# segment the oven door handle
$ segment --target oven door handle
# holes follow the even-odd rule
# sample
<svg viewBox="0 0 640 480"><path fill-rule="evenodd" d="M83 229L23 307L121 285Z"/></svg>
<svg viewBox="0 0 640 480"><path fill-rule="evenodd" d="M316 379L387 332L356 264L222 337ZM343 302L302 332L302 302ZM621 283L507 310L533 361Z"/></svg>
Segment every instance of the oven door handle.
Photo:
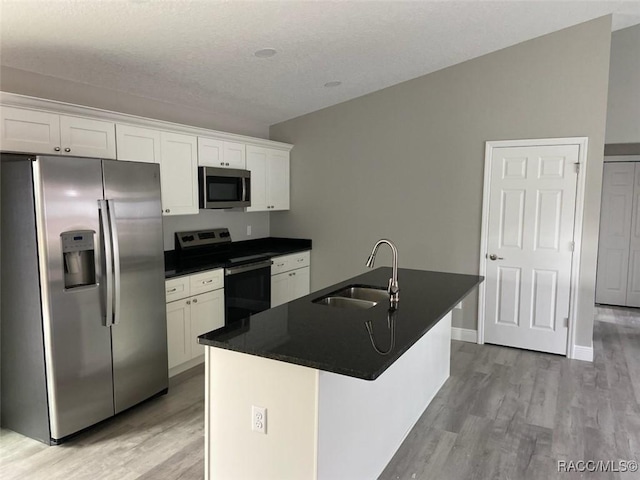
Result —
<svg viewBox="0 0 640 480"><path fill-rule="evenodd" d="M225 276L229 276L263 268L269 267L273 264L272 260L263 261L234 267L226 268L225 271Z"/></svg>

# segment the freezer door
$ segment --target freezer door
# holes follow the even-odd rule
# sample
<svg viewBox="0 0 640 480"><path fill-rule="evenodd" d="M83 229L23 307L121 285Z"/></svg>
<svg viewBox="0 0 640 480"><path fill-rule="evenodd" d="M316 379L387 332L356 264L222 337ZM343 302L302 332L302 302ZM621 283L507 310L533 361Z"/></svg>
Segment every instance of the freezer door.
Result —
<svg viewBox="0 0 640 480"><path fill-rule="evenodd" d="M103 285L103 252L98 207L98 201L103 198L101 167L101 160L86 158L51 157L37 157L33 165L41 291L42 298L47 386L51 433L52 439L60 439L98 422L114 414L110 329L105 324L105 311ZM86 253L93 243L93 253ZM84 232L76 236L68 233L74 232Z"/></svg>
<svg viewBox="0 0 640 480"><path fill-rule="evenodd" d="M114 324L111 328L113 357L114 400L116 414L166 389L168 385L168 367L164 277L164 254L160 194L159 168L157 164L103 160L103 172L105 199L109 204L113 238L113 259L116 276L114 284Z"/></svg>

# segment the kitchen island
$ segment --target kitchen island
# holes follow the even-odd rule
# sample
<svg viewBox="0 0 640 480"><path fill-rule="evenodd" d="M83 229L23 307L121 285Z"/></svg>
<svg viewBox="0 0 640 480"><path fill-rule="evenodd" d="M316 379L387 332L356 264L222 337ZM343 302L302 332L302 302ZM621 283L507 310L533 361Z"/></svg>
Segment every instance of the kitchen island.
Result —
<svg viewBox="0 0 640 480"><path fill-rule="evenodd" d="M449 375L451 311L483 278L476 276L403 269L399 269L400 301L397 309L390 309L387 300L367 309L338 308L313 302L351 285L363 285L384 289L391 274L391 268L379 268L372 271L248 318L231 327L225 327L199 337L199 342L211 348L206 348L205 469L207 478L314 479L370 479L378 476ZM259 419L266 433L257 433L253 407L266 408L266 418Z"/></svg>

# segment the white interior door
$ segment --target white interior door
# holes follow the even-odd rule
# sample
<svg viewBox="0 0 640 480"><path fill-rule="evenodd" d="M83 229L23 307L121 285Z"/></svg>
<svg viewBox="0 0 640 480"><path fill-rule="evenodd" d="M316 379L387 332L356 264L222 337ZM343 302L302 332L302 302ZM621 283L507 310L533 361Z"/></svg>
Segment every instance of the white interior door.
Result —
<svg viewBox="0 0 640 480"><path fill-rule="evenodd" d="M619 305L626 305L628 271L629 267L629 252L632 218L632 206L634 199L634 163L606 163L604 166L600 230L596 287L596 303Z"/></svg>
<svg viewBox="0 0 640 480"><path fill-rule="evenodd" d="M640 307L640 163L633 163L635 164L632 210L629 247L629 262L627 279L626 306Z"/></svg>
<svg viewBox="0 0 640 480"><path fill-rule="evenodd" d="M484 329L484 342L561 354L567 354L567 341L576 197L579 145L546 145L539 146L505 147L494 148L491 160L488 213L485 292Z"/></svg>

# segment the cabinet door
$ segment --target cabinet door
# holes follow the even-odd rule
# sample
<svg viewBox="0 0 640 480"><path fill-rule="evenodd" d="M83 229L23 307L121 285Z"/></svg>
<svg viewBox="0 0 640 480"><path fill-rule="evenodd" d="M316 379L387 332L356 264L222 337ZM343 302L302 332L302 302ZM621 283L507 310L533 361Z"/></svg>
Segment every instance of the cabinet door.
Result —
<svg viewBox="0 0 640 480"><path fill-rule="evenodd" d="M168 353L168 367L172 368L185 362L191 359L191 344L190 340L191 318L191 312L190 299L172 302L167 304L167 331Z"/></svg>
<svg viewBox="0 0 640 480"><path fill-rule="evenodd" d="M246 167L246 161L245 144L224 141L224 165L226 168L245 169Z"/></svg>
<svg viewBox="0 0 640 480"><path fill-rule="evenodd" d="M0 110L0 150L6 151L51 154L58 154L60 150L60 132L59 115L39 111L2 106Z"/></svg>
<svg viewBox="0 0 640 480"><path fill-rule="evenodd" d="M289 272L292 273L290 287L291 285L290 297L290 301L304 296L310 293L310 267L305 267Z"/></svg>
<svg viewBox="0 0 640 480"><path fill-rule="evenodd" d="M190 340L191 348L191 359L204 354L204 346L198 344L197 339L198 336L213 330L223 327L225 323L224 316L224 289L221 289L201 294L191 298L191 336Z"/></svg>
<svg viewBox="0 0 640 480"><path fill-rule="evenodd" d="M156 130L127 125L121 124L116 124L116 133L117 155L117 160L134 161L153 163L160 163L160 131Z"/></svg>
<svg viewBox="0 0 640 480"><path fill-rule="evenodd" d="M111 122L100 121L86 118L60 115L60 130L62 153L75 156L96 157L108 159L116 159L115 132L115 124Z"/></svg>
<svg viewBox="0 0 640 480"><path fill-rule="evenodd" d="M197 162L197 137L166 132L161 132L161 191L163 211L165 215L198 214Z"/></svg>
<svg viewBox="0 0 640 480"><path fill-rule="evenodd" d="M224 167L224 155L223 150L224 142L220 140L203 137L198 137L198 166L204 166L217 167L219 168Z"/></svg>
<svg viewBox="0 0 640 480"><path fill-rule="evenodd" d="M271 210L289 210L290 206L290 195L289 191L290 177L290 168L289 153L276 150L269 150L268 157L267 204Z"/></svg>
<svg viewBox="0 0 640 480"><path fill-rule="evenodd" d="M271 276L271 306L272 308L288 302L290 297L290 288L291 278L288 272Z"/></svg>
<svg viewBox="0 0 640 480"><path fill-rule="evenodd" d="M247 152L246 161L247 169L251 171L251 206L246 208L247 212L259 211L263 211L267 210L267 150L263 148L251 146L247 146Z"/></svg>

